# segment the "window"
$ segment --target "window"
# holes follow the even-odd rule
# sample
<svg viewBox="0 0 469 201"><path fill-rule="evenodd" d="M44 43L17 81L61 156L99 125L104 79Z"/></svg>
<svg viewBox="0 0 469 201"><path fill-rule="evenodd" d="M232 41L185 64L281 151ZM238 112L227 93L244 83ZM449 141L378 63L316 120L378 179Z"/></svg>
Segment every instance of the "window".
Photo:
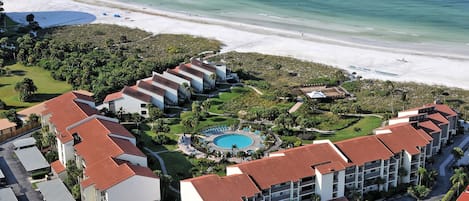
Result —
<svg viewBox="0 0 469 201"><path fill-rule="evenodd" d="M143 115L146 115L147 113L147 111L141 111L142 116Z"/></svg>
<svg viewBox="0 0 469 201"><path fill-rule="evenodd" d="M144 108L148 105L146 104L141 104L141 107Z"/></svg>

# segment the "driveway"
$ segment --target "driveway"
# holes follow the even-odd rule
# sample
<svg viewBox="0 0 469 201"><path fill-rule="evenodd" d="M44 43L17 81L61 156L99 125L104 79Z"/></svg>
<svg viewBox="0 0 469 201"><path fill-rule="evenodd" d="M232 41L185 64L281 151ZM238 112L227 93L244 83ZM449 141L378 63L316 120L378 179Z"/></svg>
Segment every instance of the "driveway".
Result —
<svg viewBox="0 0 469 201"><path fill-rule="evenodd" d="M26 171L20 162L14 155L14 153L12 141L8 141L0 144L0 167L5 175L7 182L7 187L11 187L15 193L19 201L41 201L42 197L39 192L34 190L31 183L29 182L27 173ZM17 139L25 138L31 136L31 133L15 138Z"/></svg>
<svg viewBox="0 0 469 201"><path fill-rule="evenodd" d="M454 158L451 152L453 148L457 146L462 147L466 146L469 142L469 133L465 131L465 134L453 138L454 143L442 149L442 154L435 157L435 163L431 165L427 166L427 169L434 169L438 171L439 175L431 192L428 199L425 200L434 201L440 200L444 196L451 186L449 179L452 175L453 171L451 168L454 162Z"/></svg>

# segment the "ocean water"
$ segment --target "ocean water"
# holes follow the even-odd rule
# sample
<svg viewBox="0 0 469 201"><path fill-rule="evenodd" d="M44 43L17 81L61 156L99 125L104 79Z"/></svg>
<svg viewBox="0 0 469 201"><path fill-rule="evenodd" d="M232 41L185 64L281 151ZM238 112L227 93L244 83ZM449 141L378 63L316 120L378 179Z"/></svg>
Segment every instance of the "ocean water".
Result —
<svg viewBox="0 0 469 201"><path fill-rule="evenodd" d="M130 3L141 4L169 11L214 18L274 28L278 28L296 32L300 35L304 33L309 33L342 39L369 45L384 46L444 52L464 54L469 54L469 0L121 0Z"/></svg>

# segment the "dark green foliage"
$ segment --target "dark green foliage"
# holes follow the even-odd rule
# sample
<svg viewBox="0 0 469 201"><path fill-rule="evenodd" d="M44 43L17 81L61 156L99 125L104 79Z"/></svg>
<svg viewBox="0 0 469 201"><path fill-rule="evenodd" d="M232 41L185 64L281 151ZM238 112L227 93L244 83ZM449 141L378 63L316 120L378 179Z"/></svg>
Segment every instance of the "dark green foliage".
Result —
<svg viewBox="0 0 469 201"><path fill-rule="evenodd" d="M0 110L2 110L6 109L7 106L5 102L0 99Z"/></svg>
<svg viewBox="0 0 469 201"><path fill-rule="evenodd" d="M16 83L15 87L15 91L19 92L19 96L20 100L24 102L29 100L32 96L37 90L37 88L32 79L26 77L26 78L23 79L23 81Z"/></svg>
<svg viewBox="0 0 469 201"><path fill-rule="evenodd" d="M161 72L167 68L171 68L202 51L209 50L218 50L221 44L217 41L199 38L187 35L162 35L152 36L149 32L111 25L84 25L53 28L41 31L37 40L25 35L25 36L18 38L18 47L17 60L23 64L38 65L50 71L54 79L65 81L74 87L92 91L100 102L108 93L120 90L123 86L134 84L136 80L150 76L153 71Z"/></svg>
<svg viewBox="0 0 469 201"><path fill-rule="evenodd" d="M48 151L45 155L46 160L50 163L54 162L54 161L58 160L58 153L55 151Z"/></svg>
<svg viewBox="0 0 469 201"><path fill-rule="evenodd" d="M10 122L18 124L17 125L17 127L21 127L22 125L22 120L18 118L17 114L15 109L10 109L10 110L3 112L2 116L3 118L7 118Z"/></svg>

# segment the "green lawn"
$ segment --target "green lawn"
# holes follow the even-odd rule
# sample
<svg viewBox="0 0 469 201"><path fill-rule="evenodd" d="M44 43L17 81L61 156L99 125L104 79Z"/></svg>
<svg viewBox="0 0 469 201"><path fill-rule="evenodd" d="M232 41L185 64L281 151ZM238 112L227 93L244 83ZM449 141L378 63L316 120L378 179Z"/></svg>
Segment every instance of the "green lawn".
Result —
<svg viewBox="0 0 469 201"><path fill-rule="evenodd" d="M244 94L248 93L250 89L247 88L237 87L230 90L232 91L229 92L223 92L219 93L219 97L215 98L211 98L211 106L209 110L210 112L222 114L226 111L222 108L223 103L225 103L225 102L236 98L239 97Z"/></svg>
<svg viewBox="0 0 469 201"><path fill-rule="evenodd" d="M176 180L178 181L182 179L188 178L192 176L190 172L190 170L193 166L193 165L190 161L185 155L180 152L173 151L175 152L171 152L161 153L159 154L163 159L165 162L165 164L169 174Z"/></svg>
<svg viewBox="0 0 469 201"><path fill-rule="evenodd" d="M156 135L156 132L151 130L151 124L149 123L150 124L145 124L140 126L143 132L141 138L145 145L145 147L147 147L154 151L159 151L168 150L172 151L176 149L177 149L177 144L172 144L156 145L156 144L152 142L152 137ZM165 135L167 136L176 142L177 142L179 137L176 135L171 133L167 133L163 135Z"/></svg>
<svg viewBox="0 0 469 201"><path fill-rule="evenodd" d="M361 119L356 123L346 128L338 131L335 134L331 135L323 135L318 137L318 140L327 139L328 139L334 142L347 139L353 138L355 137L367 135L372 133L373 129L377 128L381 126L382 121L380 118L374 117L365 117ZM355 132L355 128L360 128L360 130Z"/></svg>
<svg viewBox="0 0 469 201"><path fill-rule="evenodd" d="M11 108L15 109L20 110L38 103L52 98L59 95L72 89L71 85L61 81L54 80L51 76L49 72L39 67L27 67L21 64L13 64L15 65L5 66L10 70L11 74L10 76L4 76L0 77L0 96L3 101ZM31 78L34 82L38 89L31 102L23 102L19 101L18 94L14 89L15 84L20 81L26 77Z"/></svg>
<svg viewBox="0 0 469 201"><path fill-rule="evenodd" d="M240 121L235 118L230 117L213 115L210 115L204 119L201 120L195 129L195 131L199 131L205 128L216 126L224 125L228 126L236 124L240 123L238 122ZM184 127L180 123L177 123L170 125L170 133L175 134L179 134L184 133ZM181 119L189 118L189 117L193 115L193 113L189 111L181 114Z"/></svg>

